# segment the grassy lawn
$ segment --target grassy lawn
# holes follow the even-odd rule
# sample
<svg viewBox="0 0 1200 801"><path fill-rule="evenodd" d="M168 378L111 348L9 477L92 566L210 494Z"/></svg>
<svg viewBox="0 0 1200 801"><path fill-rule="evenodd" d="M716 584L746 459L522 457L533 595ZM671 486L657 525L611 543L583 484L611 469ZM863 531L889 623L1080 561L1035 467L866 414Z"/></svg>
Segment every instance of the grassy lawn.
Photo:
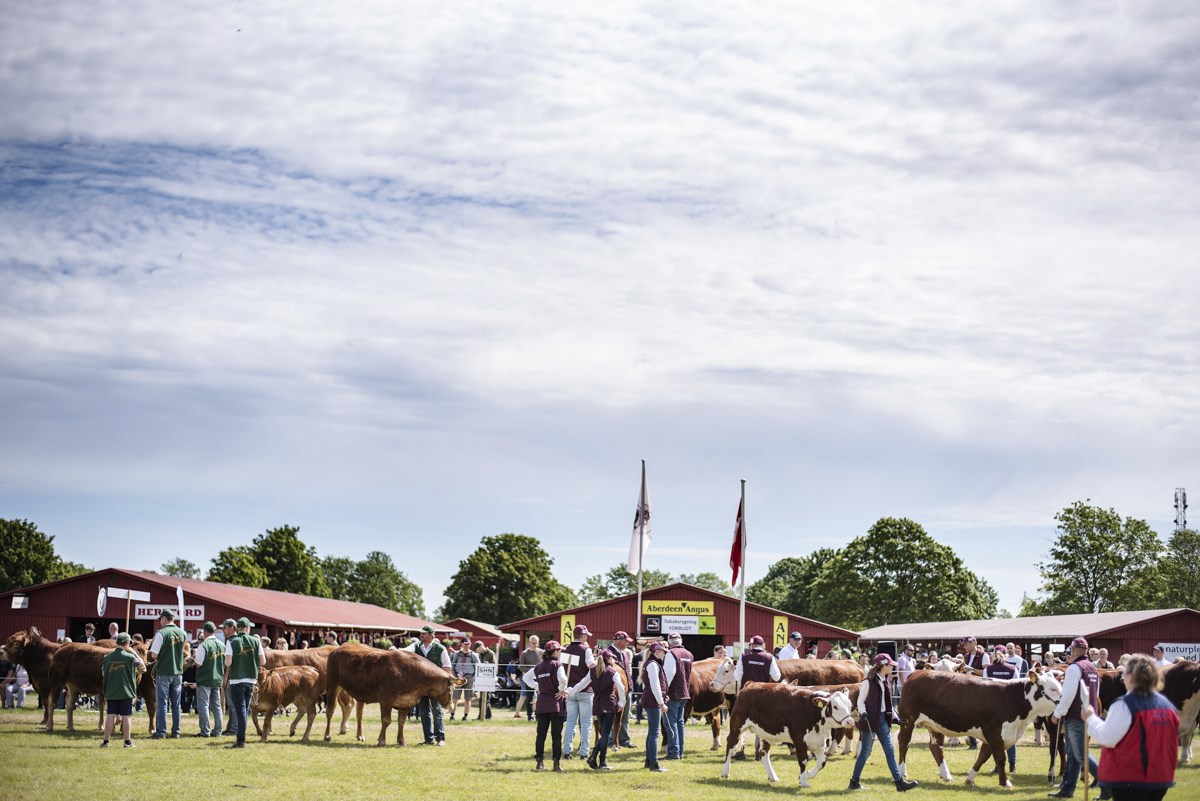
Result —
<svg viewBox="0 0 1200 801"><path fill-rule="evenodd" d="M534 726L499 709L493 721L447 722L447 746L396 748L394 722L386 749L374 746L379 728L377 706L364 723L366 743L356 743L353 734L337 737L330 743L323 743L324 719L318 715L313 742L304 744L285 736L291 718L277 719L271 742L262 745L253 737L244 751L222 748L231 738L205 739L189 737L199 729L196 715L184 715L182 740L150 741L145 713L134 716L134 750L122 749L119 736L107 750L100 750L96 712L76 713L76 733L65 733L65 713L58 712L54 735L34 728L39 717L32 709L0 711L0 800L19 801L119 798L124 800L198 797L228 799L438 799L517 801L568 795L586 801L608 801L613 796L648 791L658 797L681 792L713 801L787 798L799 793L820 797L843 795L853 767L852 756L835 756L805 792L799 788L796 761L784 753L772 759L782 782L768 785L761 764L735 761L729 781L719 778L724 754L708 751L712 738L702 726L689 726L687 759L662 763L670 772L656 775L643 770L641 748L610 754L611 773L591 772L578 758L564 763L569 776L533 772ZM1017 799L1044 799L1049 789L1045 776L1049 756L1029 738L1020 746L1013 791L999 789L994 776L981 776L978 788L965 787L962 780L974 755L963 748L947 749L955 784L940 783L922 731L917 733L909 757L909 775L922 783L906 797L955 801L987 796ZM865 801L897 797L877 745L863 775L869 789L852 797ZM1168 799L1200 799L1200 767L1182 767ZM421 742L420 723L413 719L405 729L409 744ZM645 725L633 727L634 742L645 743Z"/></svg>

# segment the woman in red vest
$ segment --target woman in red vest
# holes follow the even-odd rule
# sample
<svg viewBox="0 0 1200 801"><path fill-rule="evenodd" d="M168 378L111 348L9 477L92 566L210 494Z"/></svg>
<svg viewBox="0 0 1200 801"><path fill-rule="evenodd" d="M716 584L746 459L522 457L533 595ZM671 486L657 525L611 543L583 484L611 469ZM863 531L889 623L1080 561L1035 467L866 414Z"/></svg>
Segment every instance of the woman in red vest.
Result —
<svg viewBox="0 0 1200 801"><path fill-rule="evenodd" d="M1136 654L1127 663L1123 677L1127 693L1109 707L1107 718L1102 720L1088 705L1082 712L1090 737L1102 746L1098 777L1102 788L1111 791L1114 801L1159 801L1174 783L1178 744L1179 717L1174 705L1156 690L1161 686L1161 674L1153 659L1143 654Z"/></svg>

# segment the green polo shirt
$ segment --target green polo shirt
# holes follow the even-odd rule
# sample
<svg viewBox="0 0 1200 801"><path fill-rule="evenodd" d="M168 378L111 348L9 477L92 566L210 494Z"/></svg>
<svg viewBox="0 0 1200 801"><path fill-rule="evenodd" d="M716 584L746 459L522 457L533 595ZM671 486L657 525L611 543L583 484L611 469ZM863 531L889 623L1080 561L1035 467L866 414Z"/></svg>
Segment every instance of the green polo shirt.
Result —
<svg viewBox="0 0 1200 801"><path fill-rule="evenodd" d="M136 697L136 661L133 654L119 647L104 656L102 664L104 693L105 700L119 700L132 699Z"/></svg>

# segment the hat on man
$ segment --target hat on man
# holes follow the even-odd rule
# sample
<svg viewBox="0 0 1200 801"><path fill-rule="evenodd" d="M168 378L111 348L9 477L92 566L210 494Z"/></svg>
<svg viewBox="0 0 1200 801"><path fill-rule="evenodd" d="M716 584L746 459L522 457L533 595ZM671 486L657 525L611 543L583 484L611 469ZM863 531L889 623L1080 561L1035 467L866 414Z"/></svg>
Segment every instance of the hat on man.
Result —
<svg viewBox="0 0 1200 801"><path fill-rule="evenodd" d="M655 641L650 643L648 647L651 653L657 653L665 651L666 649L665 645L660 641Z"/></svg>
<svg viewBox="0 0 1200 801"><path fill-rule="evenodd" d="M227 618L222 624L222 628L229 628L236 627L236 622L231 618Z"/></svg>
<svg viewBox="0 0 1200 801"><path fill-rule="evenodd" d="M678 632L673 632L668 635L668 642L673 645L682 643L682 637Z"/></svg>
<svg viewBox="0 0 1200 801"><path fill-rule="evenodd" d="M1165 650L1162 644L1155 644L1157 645L1153 646L1152 651L1155 651L1164 652Z"/></svg>
<svg viewBox="0 0 1200 801"><path fill-rule="evenodd" d="M618 630L614 635L614 640L630 640L628 633L622 630Z"/></svg>
<svg viewBox="0 0 1200 801"><path fill-rule="evenodd" d="M248 618L243 616L244 617L239 618L236 624L237 628L253 628L253 624L251 622Z"/></svg>
<svg viewBox="0 0 1200 801"><path fill-rule="evenodd" d="M116 636L115 640L118 645L125 645L131 643L131 637L128 633L124 632L119 632Z"/></svg>
<svg viewBox="0 0 1200 801"><path fill-rule="evenodd" d="M421 632L431 634L436 633L431 625L426 625L421 628Z"/></svg>
<svg viewBox="0 0 1200 801"><path fill-rule="evenodd" d="M575 638L590 636L591 633L584 624L579 624L574 627L573 632Z"/></svg>
<svg viewBox="0 0 1200 801"><path fill-rule="evenodd" d="M1088 647L1088 641L1083 637L1081 636L1074 639L1071 644L1071 649L1082 649L1086 650Z"/></svg>
<svg viewBox="0 0 1200 801"><path fill-rule="evenodd" d="M801 633L797 631L792 631L789 637L794 640L803 640Z"/></svg>
<svg viewBox="0 0 1200 801"><path fill-rule="evenodd" d="M875 666L878 667L885 665L890 665L895 666L896 664L889 654L885 653L879 653L874 657L872 661Z"/></svg>
<svg viewBox="0 0 1200 801"><path fill-rule="evenodd" d="M159 619L165 619L169 621L174 620L176 614L170 609L163 609L160 614Z"/></svg>
<svg viewBox="0 0 1200 801"><path fill-rule="evenodd" d="M765 645L764 639L759 635L753 635L748 642L752 646L761 646Z"/></svg>
<svg viewBox="0 0 1200 801"><path fill-rule="evenodd" d="M962 639L961 644L972 643L978 642L974 636L967 636Z"/></svg>
<svg viewBox="0 0 1200 801"><path fill-rule="evenodd" d="M550 640L545 644L544 649L546 652L553 651L557 651L561 650L561 645L558 641L554 640Z"/></svg>
<svg viewBox="0 0 1200 801"><path fill-rule="evenodd" d="M206 621L203 626L203 630L207 633L215 632L216 626L214 622L210 621Z"/></svg>

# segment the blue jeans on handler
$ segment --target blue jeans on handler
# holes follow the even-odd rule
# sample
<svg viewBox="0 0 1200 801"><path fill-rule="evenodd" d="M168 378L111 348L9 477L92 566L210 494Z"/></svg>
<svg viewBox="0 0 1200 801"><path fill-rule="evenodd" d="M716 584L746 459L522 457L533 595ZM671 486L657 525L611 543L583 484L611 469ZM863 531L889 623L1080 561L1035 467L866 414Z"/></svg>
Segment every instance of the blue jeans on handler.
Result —
<svg viewBox="0 0 1200 801"><path fill-rule="evenodd" d="M564 757L570 756L572 752L575 727L578 723L580 730L580 743L578 751L579 758L587 758L590 753L590 743L592 711L594 696L593 692L577 692L567 698L566 703L566 717L563 740L563 751Z"/></svg>
<svg viewBox="0 0 1200 801"><path fill-rule="evenodd" d="M445 738L444 719L442 707L438 701L430 697L423 697L419 703L419 711L425 744L431 744L435 742L444 742Z"/></svg>
<svg viewBox="0 0 1200 801"><path fill-rule="evenodd" d="M167 708L169 700L172 717L172 724L171 735L178 735L180 731L181 697L182 687L182 674L156 676L156 721L154 737L166 737Z"/></svg>
<svg viewBox="0 0 1200 801"><path fill-rule="evenodd" d="M683 755L686 700L669 700L667 707L667 727L671 734L671 738L668 742L666 759L681 759Z"/></svg>
<svg viewBox="0 0 1200 801"><path fill-rule="evenodd" d="M1059 791L1069 795L1074 793L1077 784L1082 770L1082 762L1084 751L1084 721L1075 719L1067 718L1060 721L1064 727L1066 748L1068 758L1063 780ZM1097 761L1089 755L1089 776L1094 779L1097 773Z"/></svg>
<svg viewBox="0 0 1200 801"><path fill-rule="evenodd" d="M646 743L645 768L659 768L658 758L659 736L661 725L662 708L644 707L644 713L648 729ZM669 727L666 731L667 742L669 751L672 734Z"/></svg>
<svg viewBox="0 0 1200 801"><path fill-rule="evenodd" d="M859 782L863 768L872 750L874 741L878 738L894 781L899 782L902 778L896 761L892 742L890 736L890 724L887 720L883 720L877 731L860 732L861 738L859 754L853 772L852 781Z"/></svg>
<svg viewBox="0 0 1200 801"><path fill-rule="evenodd" d="M196 689L197 709L199 717L200 731L201 736L216 736L220 734L222 725L221 708L221 688L199 685Z"/></svg>

